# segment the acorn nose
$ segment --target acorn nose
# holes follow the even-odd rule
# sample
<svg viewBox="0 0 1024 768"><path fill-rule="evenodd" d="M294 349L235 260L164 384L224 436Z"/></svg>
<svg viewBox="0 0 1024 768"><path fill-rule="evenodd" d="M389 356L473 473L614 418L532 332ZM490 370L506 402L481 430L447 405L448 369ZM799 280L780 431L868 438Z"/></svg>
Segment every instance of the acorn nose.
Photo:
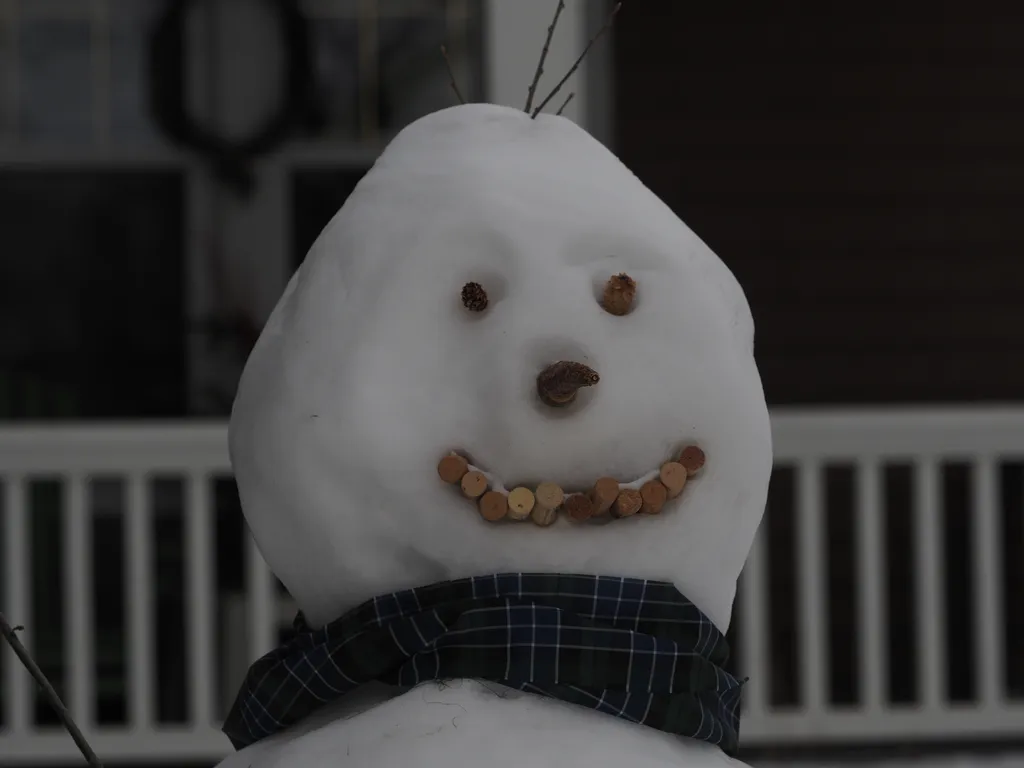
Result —
<svg viewBox="0 0 1024 768"><path fill-rule="evenodd" d="M594 386L599 382L600 378L597 372L585 365L577 362L567 361L559 361L546 367L537 377L537 390L542 402L551 407L562 407L568 405L574 401L580 388Z"/></svg>

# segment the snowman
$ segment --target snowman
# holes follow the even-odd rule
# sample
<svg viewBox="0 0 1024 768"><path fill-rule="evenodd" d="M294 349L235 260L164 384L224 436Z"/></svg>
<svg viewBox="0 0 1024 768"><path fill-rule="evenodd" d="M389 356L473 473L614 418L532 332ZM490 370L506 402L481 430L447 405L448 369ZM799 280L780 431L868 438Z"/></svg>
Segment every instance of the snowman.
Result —
<svg viewBox="0 0 1024 768"><path fill-rule="evenodd" d="M241 379L230 427L231 454L245 516L263 556L301 608L292 639L252 665L223 728L238 751L221 763L227 768L523 768L704 766L735 764L742 683L726 671L726 640L736 583L764 510L772 459L768 413L753 353L753 321L743 291L723 262L606 148L566 118L483 104L466 104L434 113L409 126L392 142L313 246L267 323Z"/></svg>

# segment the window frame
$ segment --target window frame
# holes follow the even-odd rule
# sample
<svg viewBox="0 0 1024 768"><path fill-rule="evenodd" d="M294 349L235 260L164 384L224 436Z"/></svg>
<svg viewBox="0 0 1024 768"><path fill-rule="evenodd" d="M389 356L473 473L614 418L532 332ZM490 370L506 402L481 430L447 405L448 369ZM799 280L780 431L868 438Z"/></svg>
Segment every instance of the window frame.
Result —
<svg viewBox="0 0 1024 768"><path fill-rule="evenodd" d="M50 0L45 6L37 0L0 0L0 23L5 23L10 35L10 54L17 60L17 19L32 2L32 17L88 19L93 41L91 78L94 94L93 143L74 147L33 144L0 134L0 168L77 169L173 170L184 176L186 214L183 261L186 272L185 315L192 329L203 319L225 313L242 313L254 327L262 327L293 272L291 204L292 173L307 167L368 170L390 138L369 121L376 108L363 109L361 141L332 136L324 139L295 141L255 163L256 192L243 202L215 182L200 160L165 143L135 147L119 144L111 138L109 24L114 0ZM239 82L237 60L266 61L264 51L238 49L256 39L251 34L227 47L216 45L216 30L238 24L248 4L200 3L189 17L186 41L190 110L201 123L249 127L263 117L279 94L267 93L268 104L255 103L249 83L264 75L250 68ZM480 0L482 88L487 101L522 108L556 1L511 3L506 0ZM577 93L565 114L607 142L610 136L609 39L594 47L574 81L564 91ZM568 0L549 56L540 90L544 94L570 66L607 15L611 0ZM225 384L240 371L224 369L224 362L201 333L189 334L186 363L189 413L205 413L202 391L212 379L221 378ZM313 19L361 16L361 39L376 42L376 0L302 0L304 9ZM453 42L470 16L470 0L447 0L446 24ZM6 114L15 129L18 124L18 66L10 66L0 89L10 108ZM456 80L468 83L468 61L450 44ZM377 50L375 44L360 45L360 61L375 74ZM258 247L261 257L257 267L249 255ZM248 98L231 98L232 92L246 93Z"/></svg>

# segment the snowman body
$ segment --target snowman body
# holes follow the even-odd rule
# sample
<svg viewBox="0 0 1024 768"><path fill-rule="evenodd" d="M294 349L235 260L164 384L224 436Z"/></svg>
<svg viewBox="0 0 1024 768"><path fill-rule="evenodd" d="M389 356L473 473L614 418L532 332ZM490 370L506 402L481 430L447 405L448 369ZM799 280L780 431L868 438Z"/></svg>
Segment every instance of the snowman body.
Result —
<svg viewBox="0 0 1024 768"><path fill-rule="evenodd" d="M768 414L753 354L753 322L742 289L719 258L605 148L568 120L488 105L464 105L425 117L398 136L320 237L274 311L245 369L232 416L231 452L245 515L261 551L315 628L380 595L450 580L504 573L594 574L672 583L724 633L728 627L737 579L763 512L772 462ZM409 690L367 685L226 759L224 767L417 766L701 766L733 763L718 747L527 692L475 680L424 681ZM460 490L438 478L438 459L453 451L470 457L497 490L550 482L584 492L600 477L638 485L689 443L701 446L708 463L663 510L591 526L560 517L551 525L487 521ZM563 409L538 397L539 374L556 361L569 361L601 376ZM610 278L628 273L637 295L628 313L608 312L601 295ZM469 308L463 289L472 283L487 296Z"/></svg>
<svg viewBox="0 0 1024 768"><path fill-rule="evenodd" d="M638 768L743 768L743 764L723 754L715 745L680 738L557 701L515 691L501 690L500 686L467 680L429 683L390 698L390 692L374 691L344 707L329 707L306 724L235 753L223 762L220 768L321 768L329 765L350 768L617 768L625 765Z"/></svg>

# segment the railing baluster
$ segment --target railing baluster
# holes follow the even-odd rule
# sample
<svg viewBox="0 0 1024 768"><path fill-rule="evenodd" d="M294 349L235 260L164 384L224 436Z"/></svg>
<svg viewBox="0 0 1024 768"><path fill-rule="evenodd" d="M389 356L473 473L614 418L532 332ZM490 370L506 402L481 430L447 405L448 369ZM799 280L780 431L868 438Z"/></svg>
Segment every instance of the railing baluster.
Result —
<svg viewBox="0 0 1024 768"><path fill-rule="evenodd" d="M797 525L799 600L798 624L803 658L801 703L807 710L818 712L825 707L827 696L825 611L824 590L826 574L824 564L825 539L823 533L824 499L821 480L822 468L818 462L807 460L800 465L798 474Z"/></svg>
<svg viewBox="0 0 1024 768"><path fill-rule="evenodd" d="M26 479L18 475L7 475L4 479L4 548L5 574L4 614L13 625L24 625L30 629L18 637L30 650L34 634L31 630L30 569L30 545L27 508ZM12 651L3 643L5 650L4 678L6 693L5 712L7 728L13 733L20 734L28 730L31 720L31 687L28 672L23 669Z"/></svg>
<svg viewBox="0 0 1024 768"><path fill-rule="evenodd" d="M274 597L274 584L272 575L251 534L247 530L248 548L248 592L250 640L249 654L253 660L271 650L276 644Z"/></svg>
<svg viewBox="0 0 1024 768"><path fill-rule="evenodd" d="M741 579L742 591L740 603L742 614L740 630L741 675L750 678L744 688L742 700L745 715L751 718L761 718L767 713L770 664L769 660L767 614L768 590L766 560L766 535L763 523L757 533L743 570Z"/></svg>
<svg viewBox="0 0 1024 768"><path fill-rule="evenodd" d="M92 725L94 705L94 622L92 578L92 549L91 520L87 500L87 479L78 473L68 476L66 483L67 501L65 511L65 526L63 543L64 565L64 606L66 618L65 655L67 666L66 675L69 681L68 705L73 718L83 728Z"/></svg>
<svg viewBox="0 0 1024 768"><path fill-rule="evenodd" d="M928 711L941 710L946 691L945 638L945 615L943 593L943 566L940 488L941 477L939 464L934 459L924 458L919 461L916 470L915 517L915 539L918 546L915 575L917 602L917 638L918 680L922 706Z"/></svg>
<svg viewBox="0 0 1024 768"><path fill-rule="evenodd" d="M959 417L937 432L933 420L899 430L883 419L866 428L860 420L843 427L793 436L777 443L782 467L797 461L796 549L800 594L796 595L804 712L771 709L767 529L758 530L741 579L740 673L751 678L744 692L745 743L755 746L819 746L832 743L1005 739L1024 729L1024 707L1005 690L1008 653L1002 632L1006 618L1002 512L999 495L999 462L1013 458L1024 426L1022 413L1004 429L998 424ZM13 623L26 625L21 640L39 653L38 628L31 609L41 599L31 578L33 518L31 477L64 477L60 560L63 581L65 701L73 715L108 761L138 762L158 753L180 761L216 762L228 747L216 731L216 553L211 478L229 470L219 442L200 431L198 454L189 428L154 431L106 427L99 429L33 427L0 429L0 489L3 515L0 545L0 608ZM186 480L186 645L191 722L183 726L157 723L154 509L146 472L176 472ZM107 474L126 477L124 520L128 727L95 728L97 681L95 614L93 519L90 478ZM829 702L828 667L825 461L850 461L857 465L856 571L860 587L857 604L863 710L835 709ZM882 452L914 461L913 550L916 623L915 655L922 707L899 707L886 700L887 644L884 466ZM971 557L978 705L961 707L948 704L947 629L942 458L934 455L936 444L969 458L972 470ZM1 762L56 763L77 757L66 735L39 729L34 722L35 685L3 642ZM237 658L260 655L275 645L279 601L272 575L248 533L246 539L246 611L239 639L229 652ZM835 435L846 429L852 449Z"/></svg>
<svg viewBox="0 0 1024 768"><path fill-rule="evenodd" d="M978 629L976 655L979 680L978 697L982 706L994 708L1001 704L1005 695L1003 674L1005 658L1001 630L1003 625L1002 554L1001 524L997 495L997 464L991 457L981 457L974 466L973 489L973 550L975 623Z"/></svg>
<svg viewBox="0 0 1024 768"><path fill-rule="evenodd" d="M153 722L155 657L153 601L155 597L155 570L153 566L152 516L147 477L141 474L131 474L128 481L128 503L125 516L126 534L126 555L129 669L129 709L131 725L140 730L150 728Z"/></svg>
<svg viewBox="0 0 1024 768"><path fill-rule="evenodd" d="M881 512L882 500L881 468L877 461L864 461L858 468L857 580L859 587L860 675L863 682L862 700L864 708L871 712L877 712L883 707L884 693L884 677L887 673L883 618L886 604L886 566Z"/></svg>
<svg viewBox="0 0 1024 768"><path fill-rule="evenodd" d="M213 646L214 640L213 627L214 615L213 608L214 582L212 574L213 553L211 528L212 522L209 477L201 472L188 476L188 505L186 513L188 604L189 627L188 632L189 652L188 683L190 687L192 725L206 728L213 720Z"/></svg>

